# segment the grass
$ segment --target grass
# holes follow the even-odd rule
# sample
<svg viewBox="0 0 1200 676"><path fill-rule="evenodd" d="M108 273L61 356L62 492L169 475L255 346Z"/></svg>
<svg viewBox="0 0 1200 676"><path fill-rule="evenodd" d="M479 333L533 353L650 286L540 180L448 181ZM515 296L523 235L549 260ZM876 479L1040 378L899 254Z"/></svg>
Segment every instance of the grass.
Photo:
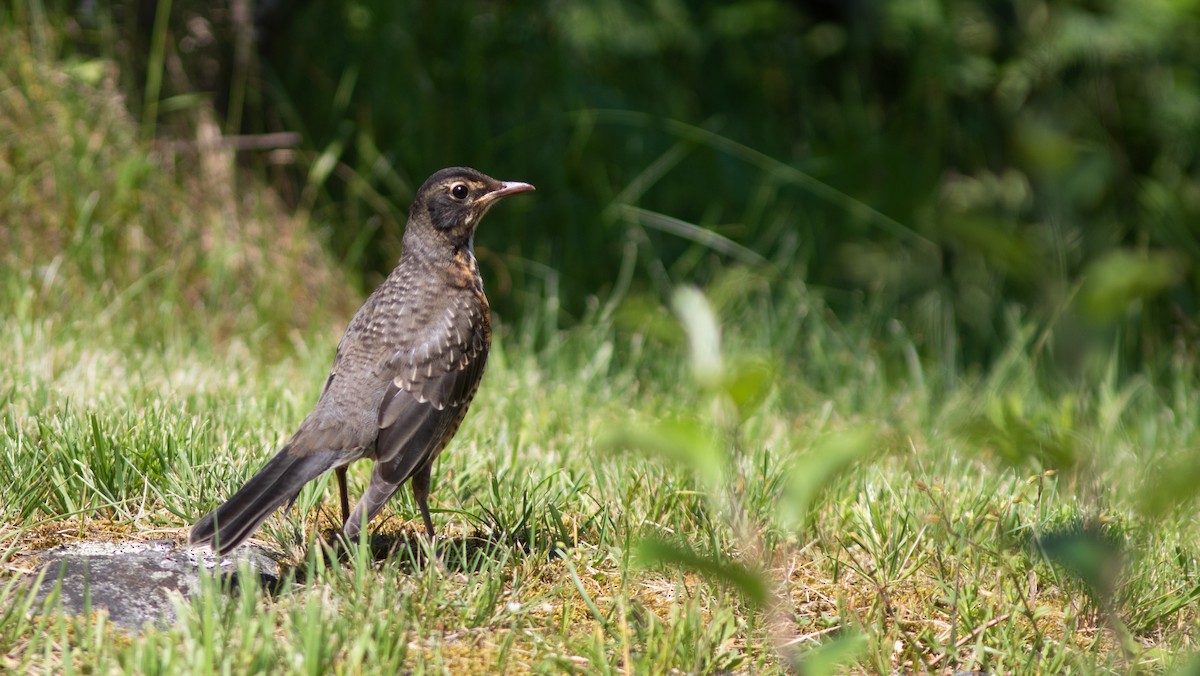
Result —
<svg viewBox="0 0 1200 676"><path fill-rule="evenodd" d="M211 585L180 605L177 624L130 634L92 616L38 613L24 586L42 548L78 539L178 538L270 456L314 402L354 296L307 233L321 225L290 219L253 183L239 184L230 156L200 154L206 173L140 140L108 85L71 76L7 33L0 58L0 129L13 129L0 156L5 255L0 279L0 551L0 670L17 672L382 672L387 671L782 672L802 660L809 673L980 670L999 673L1127 672L1186 669L1195 649L1200 575L1193 499L1200 393L1195 361L1183 352L1128 377L1110 355L1071 384L1056 379L1036 326L1015 316L1008 351L988 372L965 376L919 357L905 328L873 305L841 322L801 280L766 281L752 270L731 269L705 289L723 331L718 347L699 300L681 318L656 301L631 297L598 308L570 331L555 329L554 299L515 322L500 322L488 372L466 424L436 467L433 500L444 568L425 565L415 506L406 490L374 525L375 540L335 564L310 545L334 510L330 481L310 485L290 513L270 519L257 538L285 553L289 576L274 595L247 585L231 596ZM354 467L350 488L362 491L368 467Z"/></svg>
<svg viewBox="0 0 1200 676"><path fill-rule="evenodd" d="M910 385L880 381L875 357L847 351L836 331L816 336L832 365L857 355L856 387L822 393L802 387L805 373L828 365L788 366L761 408L743 426L733 492L762 549L749 550L722 498L713 496L694 470L648 455L615 453L603 443L610 429L704 405L699 387L687 386L684 349L618 328L591 324L564 335L552 353L530 354L512 337L499 349L468 422L437 468L434 500L448 570L420 565L420 555L359 549L343 564L330 565L308 545L334 509L327 481L306 489L291 514L271 520L258 537L288 554L292 575L276 597L249 591L228 599L213 589L182 609L179 624L129 637L97 617L27 616L21 587L5 586L0 634L6 669L21 670L225 671L555 670L656 672L783 669L779 655L847 633L865 637L849 667L867 671L962 668L1007 672L1159 670L1176 664L1193 646L1197 604L1196 532L1183 509L1150 520L1140 511L1139 497L1157 459L1192 449L1196 397L1191 385L1172 403L1149 385L1097 392L1070 429L1042 427L1046 434L1070 435L1098 457L1089 469L1059 473L1006 467L970 433L954 431L991 395L995 383L964 383L954 400L923 408ZM34 570L36 549L77 538L183 538L190 521L228 494L273 452L316 397L337 334L316 337L277 362L236 347L191 355L187 343L161 348L87 349L89 336L6 320L0 338L7 346L27 341L53 349L18 349L2 370L9 384L0 431L5 579ZM1105 524L1122 549L1122 571L1110 595L1120 626L1111 625L1083 582L1039 553L1035 538L1090 519ZM787 525L780 515L789 464L829 450L820 440L866 425L879 431L872 459L857 462L826 484L799 527ZM639 542L650 535L685 543L702 555L747 563L771 586L769 607L759 609L721 579L682 566L639 564ZM414 506L406 494L374 529L398 541L421 530ZM1059 412L1032 387L1027 373L993 377L1027 402L1025 420ZM358 466L351 487L361 491L367 472Z"/></svg>

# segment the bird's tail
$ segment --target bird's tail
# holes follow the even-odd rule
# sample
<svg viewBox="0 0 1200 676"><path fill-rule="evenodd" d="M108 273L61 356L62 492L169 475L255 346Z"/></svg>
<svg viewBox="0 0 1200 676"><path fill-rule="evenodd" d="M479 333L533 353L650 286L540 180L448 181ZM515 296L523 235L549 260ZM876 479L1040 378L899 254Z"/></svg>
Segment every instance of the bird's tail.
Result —
<svg viewBox="0 0 1200 676"><path fill-rule="evenodd" d="M286 446L226 502L204 516L193 527L188 538L191 545L210 545L215 553L224 554L235 548L248 538L276 509L295 498L304 485L328 470L335 464L339 454L335 451L327 451L298 456L290 455L290 446Z"/></svg>

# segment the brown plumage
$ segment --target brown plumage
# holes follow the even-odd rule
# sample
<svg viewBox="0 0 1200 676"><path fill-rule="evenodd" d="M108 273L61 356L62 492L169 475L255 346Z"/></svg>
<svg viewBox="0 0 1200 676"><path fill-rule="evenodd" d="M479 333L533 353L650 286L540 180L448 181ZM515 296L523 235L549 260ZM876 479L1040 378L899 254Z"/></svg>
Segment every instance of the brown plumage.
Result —
<svg viewBox="0 0 1200 676"><path fill-rule="evenodd" d="M482 377L491 338L489 307L473 251L473 232L488 209L503 196L534 189L527 183L497 181L471 168L447 168L432 175L418 191L409 212L399 264L356 313L341 341L320 399L287 444L229 500L200 519L189 534L192 545L209 545L222 554L244 542L278 507L292 502L304 485L330 469L336 469L345 536L355 538L363 524L373 518L405 481L410 480L428 535L435 536L428 504L431 465L460 426ZM353 513L347 515L346 466L361 457L376 461L368 486Z"/></svg>

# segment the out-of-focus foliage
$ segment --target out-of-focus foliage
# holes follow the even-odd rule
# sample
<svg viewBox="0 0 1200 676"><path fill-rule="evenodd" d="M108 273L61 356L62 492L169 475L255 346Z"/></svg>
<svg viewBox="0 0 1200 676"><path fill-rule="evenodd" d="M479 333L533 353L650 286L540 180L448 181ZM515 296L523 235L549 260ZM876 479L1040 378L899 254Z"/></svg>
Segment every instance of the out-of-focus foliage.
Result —
<svg viewBox="0 0 1200 676"><path fill-rule="evenodd" d="M296 131L302 147L281 157L289 168L279 188L297 204L337 227L333 244L351 266L367 270L367 282L390 267L397 254L405 206L416 185L435 168L459 163L539 185L538 199L508 206L477 238L485 275L502 314L551 297L569 320L585 311L587 298L620 288L623 263L634 273L632 285L666 293L673 281L705 282L719 263L734 260L850 293L830 297L837 304L858 303L860 291L892 308L925 352L950 364L993 359L1005 340L1004 312L1015 304L1058 331L1064 351L1092 341L1111 345L1114 324L1126 353L1137 358L1180 336L1193 339L1200 248L1200 4L1193 1L877 0L837 3L810 0L490 2L426 3L409 0L361 0L343 3L258 2L254 18L204 3L176 2L169 25L163 97L180 105L178 83L212 87L235 132ZM116 3L116 26L154 26L154 2ZM98 35L115 24L96 9L78 22ZM246 58L246 36L255 35L263 59Z"/></svg>
<svg viewBox="0 0 1200 676"><path fill-rule="evenodd" d="M568 308L579 309L581 297L610 288L628 241L640 247L642 279L653 284L659 263L675 278L703 278L720 251L619 207L630 204L720 234L760 254L786 275L806 275L811 282L878 293L937 352L953 334L969 359L993 354L1004 303L1023 303L1049 317L1072 301L1077 284L1087 284L1083 313L1089 319L1133 318L1130 347L1152 347L1176 333L1174 310L1193 315L1200 206L1200 4L1187 2L1011 2L902 0L848 3L833 13L822 3L763 0L695 3L606 0L602 2L512 3L466 2L453 8L414 2L312 3L273 41L267 64L295 112L287 127L303 129L317 150L338 142L355 173L402 205L408 189L437 165L469 163L539 184L540 198L479 239L494 279L513 279L517 289L540 289L540 263L554 267ZM372 212L350 185L330 191L330 203L362 217ZM1152 270L1111 263L1137 257L1151 263L1168 254L1172 262ZM395 251L385 251L371 264L386 268ZM347 240L361 227L349 219Z"/></svg>
<svg viewBox="0 0 1200 676"><path fill-rule="evenodd" d="M0 248L0 314L15 321L45 320L84 325L96 334L135 332L156 343L173 334L199 333L216 337L251 336L262 350L289 345L289 333L326 317L346 314L354 295L304 221L279 217L279 204L267 190L238 192L239 178L231 152L202 142L218 134L211 114L197 116L197 140L175 142L191 151L174 153L169 142L153 148L140 142L117 82L119 71L104 59L79 59L64 66L53 59L65 39L42 24L29 32L8 29L0 32Z"/></svg>
<svg viewBox="0 0 1200 676"><path fill-rule="evenodd" d="M727 359L722 347L720 324L715 310L703 293L689 286L675 289L670 302L686 337L692 382L687 384L700 392L699 414L656 419L615 429L608 434L605 444L614 450L635 449L678 466L697 478L705 504L737 534L735 557L721 551L704 552L654 533L642 539L636 550L642 564L688 569L735 590L738 597L752 610L769 613L780 606L779 581L768 571L764 531L777 527L793 533L804 533L818 496L840 475L846 473L874 452L878 435L866 428L844 430L820 440L808 453L788 460L780 481L784 488L762 522L749 515L756 512L744 491L746 449L741 427L755 414L772 389L771 373L765 368L750 367L752 387L747 388L738 364L763 365L763 359ZM777 642L772 648L796 670L802 673L828 673L861 653L863 643L858 632L845 631L815 648L802 653L793 642Z"/></svg>

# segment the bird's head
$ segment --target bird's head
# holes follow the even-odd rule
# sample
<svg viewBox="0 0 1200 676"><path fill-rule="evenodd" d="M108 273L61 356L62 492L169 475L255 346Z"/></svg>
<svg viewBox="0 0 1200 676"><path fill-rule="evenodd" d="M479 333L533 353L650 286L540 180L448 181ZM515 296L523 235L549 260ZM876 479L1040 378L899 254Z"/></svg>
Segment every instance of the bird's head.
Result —
<svg viewBox="0 0 1200 676"><path fill-rule="evenodd" d="M534 190L534 186L527 183L499 181L471 168L454 167L441 170L433 174L419 189L410 210L410 230L417 224L428 224L434 232L444 237L456 248L471 246L476 227L491 206L507 195Z"/></svg>

